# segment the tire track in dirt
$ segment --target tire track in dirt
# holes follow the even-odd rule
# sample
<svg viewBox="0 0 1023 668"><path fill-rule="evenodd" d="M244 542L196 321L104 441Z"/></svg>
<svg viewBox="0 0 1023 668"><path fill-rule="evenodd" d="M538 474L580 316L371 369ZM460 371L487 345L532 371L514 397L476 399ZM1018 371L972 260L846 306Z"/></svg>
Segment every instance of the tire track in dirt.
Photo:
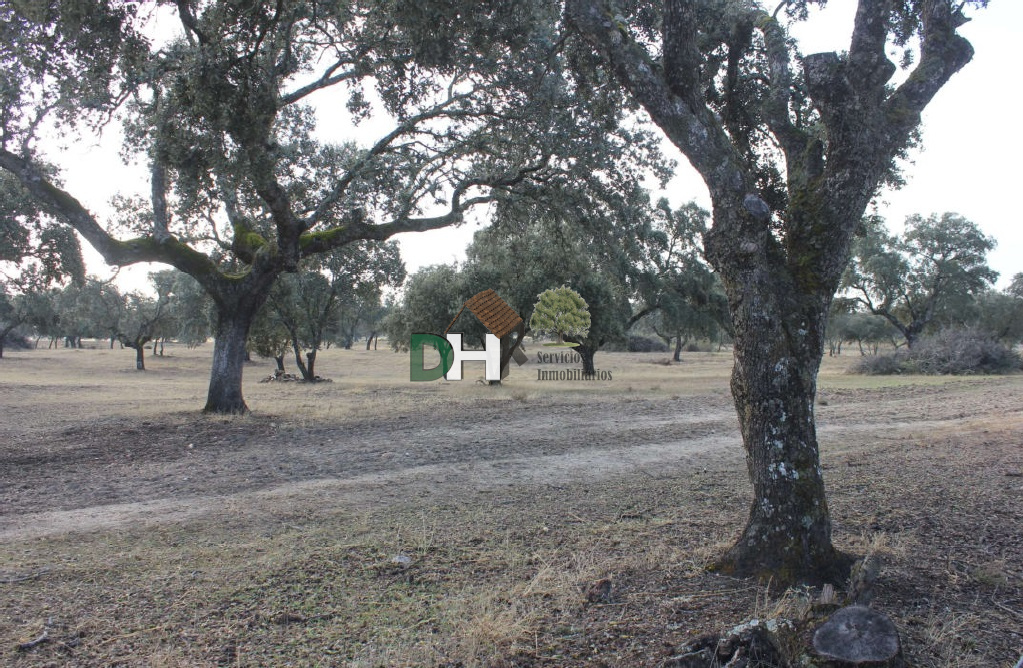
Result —
<svg viewBox="0 0 1023 668"><path fill-rule="evenodd" d="M142 525L179 522L214 514L263 515L271 508L279 514L285 506L307 504L322 499L353 509L429 497L450 497L453 490L499 489L503 487L552 484L583 480L597 481L606 478L643 472L654 477L674 476L675 470L707 464L707 457L739 460L735 449L737 433L699 438L684 442L663 442L614 448L596 447L570 453L533 457L506 458L449 464L431 464L349 477L312 479L236 494L155 499L139 502L103 505L71 510L21 514L0 520L0 543L69 533L135 527Z"/></svg>
<svg viewBox="0 0 1023 668"><path fill-rule="evenodd" d="M184 521L215 515L254 516L279 513L289 507L307 507L328 503L353 509L441 497L449 500L456 494L513 487L550 485L640 475L663 478L721 465L741 470L743 459L738 430L720 428L720 421L646 415L630 419L612 420L602 426L599 444L594 444L591 429L571 440L589 440L591 444L548 454L529 453L516 456L464 457L456 460L421 463L393 461L368 472L309 477L235 492L166 496L135 501L0 516L0 543L78 532L87 532ZM886 437L964 423L963 417L944 420L921 420L894 426L867 422L825 424L817 430L824 441L846 434L883 433ZM710 433L674 440L641 441L637 436L650 436L649 428L662 432L669 426L688 428ZM440 427L417 430L416 439L420 444L466 434L464 430ZM487 439L483 436L467 441L471 445ZM481 451L468 448L466 452L478 455ZM542 430L543 422L532 425ZM490 429L501 427L495 421Z"/></svg>

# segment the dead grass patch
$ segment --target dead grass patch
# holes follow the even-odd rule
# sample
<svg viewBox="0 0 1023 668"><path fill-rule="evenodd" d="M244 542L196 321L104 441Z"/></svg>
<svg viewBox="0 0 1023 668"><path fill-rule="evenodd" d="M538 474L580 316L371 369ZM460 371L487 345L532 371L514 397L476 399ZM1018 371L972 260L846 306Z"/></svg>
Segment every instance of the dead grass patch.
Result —
<svg viewBox="0 0 1023 668"><path fill-rule="evenodd" d="M722 577L706 569L737 535L750 499L727 392L730 354L695 353L672 367L650 364L644 354L599 354L597 366L615 371L610 384L537 383L528 368L501 386L407 382L407 358L384 351L325 351L317 363L331 385L258 385L258 364L247 369L246 394L253 416L201 417L209 351L170 349L143 374L131 373L132 351L15 352L0 362L0 437L2 526L13 526L41 509L103 513L107 503L204 500L203 512L54 532L0 541L0 663L16 666L68 665L611 666L652 666L699 633L728 628L754 616L800 616L816 592ZM1023 647L1022 479L1006 474L1023 469L1023 379L867 379L843 375L841 361L825 360L820 386L829 403L819 409L823 459L839 548L883 561L874 604L896 620L913 666L1011 666ZM680 444L721 436L723 446L685 458L629 468L630 449L615 452L622 470L527 477L508 462L533 459L548 468L557 456L586 456L623 443L634 451L663 439ZM509 410L545 426L503 435ZM473 443L472 431L489 424L504 441ZM83 472L73 486L55 466L64 460ZM431 437L429 457L408 444L425 430ZM509 478L475 476L484 464L507 468ZM587 597L590 587L609 579L607 597ZM440 437L471 450L464 458ZM20 650L45 632L48 640ZM601 428L584 433L587 419Z"/></svg>

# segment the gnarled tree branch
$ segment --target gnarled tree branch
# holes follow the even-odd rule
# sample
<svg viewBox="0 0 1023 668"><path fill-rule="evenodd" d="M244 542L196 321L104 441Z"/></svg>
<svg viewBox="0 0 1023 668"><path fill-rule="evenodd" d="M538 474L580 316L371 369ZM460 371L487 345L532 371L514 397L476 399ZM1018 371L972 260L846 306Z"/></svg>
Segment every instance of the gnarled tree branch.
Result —
<svg viewBox="0 0 1023 668"><path fill-rule="evenodd" d="M210 258L180 242L170 235L163 239L157 239L155 234L151 237L139 237L127 240L118 240L108 233L78 200L49 181L43 173L32 162L0 147L0 167L14 175L50 214L67 223L82 235L101 255L109 265L126 266L142 262L159 262L171 265L194 276L212 292L218 287L213 278L217 268Z"/></svg>

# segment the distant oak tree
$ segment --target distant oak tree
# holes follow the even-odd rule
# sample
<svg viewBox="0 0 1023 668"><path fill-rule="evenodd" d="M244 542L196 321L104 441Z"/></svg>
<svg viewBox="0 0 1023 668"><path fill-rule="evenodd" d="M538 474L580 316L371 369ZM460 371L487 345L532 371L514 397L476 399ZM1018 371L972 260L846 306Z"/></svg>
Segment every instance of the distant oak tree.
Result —
<svg viewBox="0 0 1023 668"><path fill-rule="evenodd" d="M905 233L899 237L888 234L883 220L875 216L865 217L861 233L853 243L853 257L843 276L843 285L861 305L871 313L884 318L900 333L910 348L931 323L961 324L967 319L975 298L991 285L999 275L987 265L987 255L995 246L994 240L984 234L974 223L955 213L928 216L912 215L907 219Z"/></svg>

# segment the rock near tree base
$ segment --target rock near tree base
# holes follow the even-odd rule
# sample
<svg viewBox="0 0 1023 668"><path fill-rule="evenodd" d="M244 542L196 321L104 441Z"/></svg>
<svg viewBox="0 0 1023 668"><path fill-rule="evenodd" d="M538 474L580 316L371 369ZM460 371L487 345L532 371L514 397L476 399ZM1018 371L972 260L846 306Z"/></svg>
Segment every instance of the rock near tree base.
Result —
<svg viewBox="0 0 1023 668"><path fill-rule="evenodd" d="M661 663L660 668L849 668L857 667L905 668L898 632L889 618L876 610L858 604L836 610L813 633L810 647L811 629L822 618L816 613L798 621L782 620L754 620L738 626L723 634L710 634L702 636L680 648L677 653Z"/></svg>
<svg viewBox="0 0 1023 668"><path fill-rule="evenodd" d="M813 638L813 647L818 656L828 661L825 665L842 666L873 666L887 668L897 668L905 665L902 659L901 644L896 627L886 615L870 608L859 605L852 605L839 610L817 629Z"/></svg>

